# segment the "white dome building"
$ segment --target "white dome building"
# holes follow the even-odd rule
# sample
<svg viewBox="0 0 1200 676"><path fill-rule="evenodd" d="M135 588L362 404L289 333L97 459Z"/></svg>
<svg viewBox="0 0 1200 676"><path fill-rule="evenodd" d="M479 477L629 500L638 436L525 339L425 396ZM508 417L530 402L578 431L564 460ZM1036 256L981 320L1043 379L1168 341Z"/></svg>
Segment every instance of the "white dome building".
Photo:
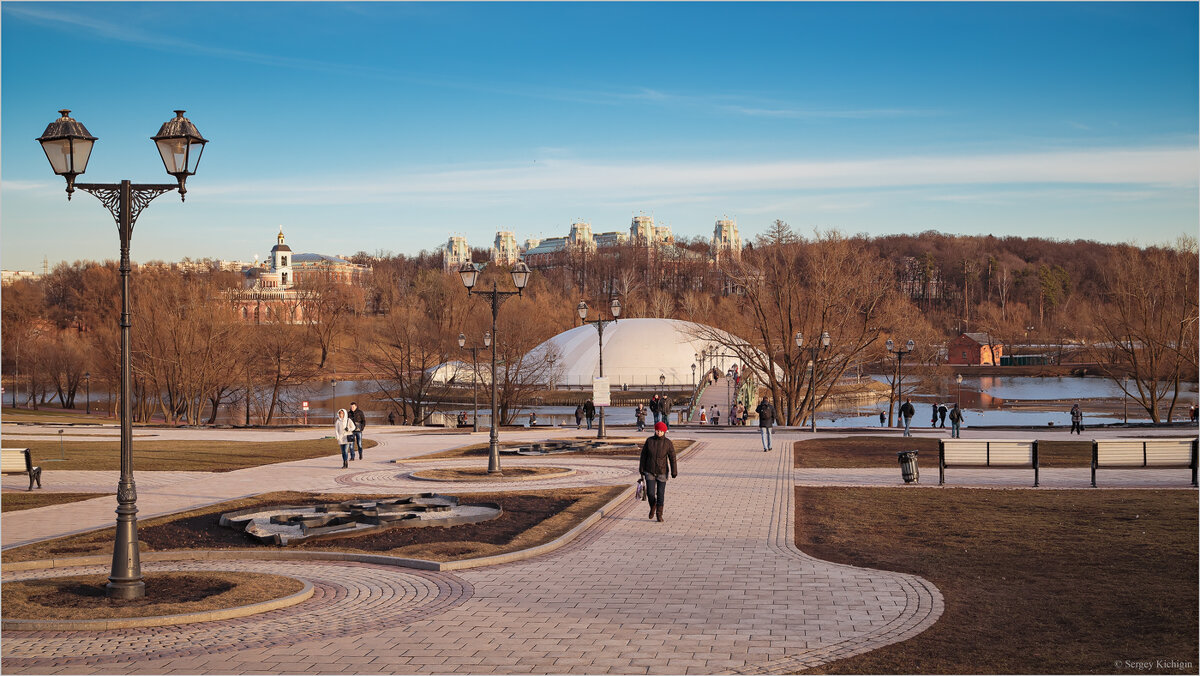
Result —
<svg viewBox="0 0 1200 676"><path fill-rule="evenodd" d="M707 347L718 343L718 351L731 355L716 358L715 363L723 372L735 363L742 366L730 350L720 348L719 342L738 344L743 342L727 333L709 326L678 320L650 318L631 318L605 324L603 335L604 373L614 390L626 385L630 387L658 387L660 375L666 376L666 386L677 388L690 388L694 381L691 367L697 354ZM527 358L544 359L552 355L555 360L552 371L556 385L570 387L590 387L594 378L599 376L599 343L596 326L587 324L560 333L531 350ZM696 378L701 377L701 364L697 364ZM724 337L724 341L713 341L717 336Z"/></svg>

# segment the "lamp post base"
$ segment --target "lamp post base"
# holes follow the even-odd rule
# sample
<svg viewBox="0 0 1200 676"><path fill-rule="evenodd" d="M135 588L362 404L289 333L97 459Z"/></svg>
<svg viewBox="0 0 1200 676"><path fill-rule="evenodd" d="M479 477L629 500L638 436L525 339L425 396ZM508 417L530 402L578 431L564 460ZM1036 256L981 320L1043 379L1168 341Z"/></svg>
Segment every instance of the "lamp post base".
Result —
<svg viewBox="0 0 1200 676"><path fill-rule="evenodd" d="M145 584L143 580L138 580L134 581L110 581L106 586L106 597L111 598L125 600L133 600L145 597Z"/></svg>

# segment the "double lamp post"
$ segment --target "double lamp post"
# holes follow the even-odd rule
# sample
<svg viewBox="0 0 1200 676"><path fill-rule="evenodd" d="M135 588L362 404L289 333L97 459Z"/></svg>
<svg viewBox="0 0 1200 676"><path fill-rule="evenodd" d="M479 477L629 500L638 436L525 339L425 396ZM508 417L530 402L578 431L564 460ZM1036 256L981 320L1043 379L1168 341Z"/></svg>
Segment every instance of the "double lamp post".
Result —
<svg viewBox="0 0 1200 676"><path fill-rule="evenodd" d="M501 304L511 296L521 296L531 274L528 266L522 261L512 267L511 275L516 291L499 291L494 280L491 290L478 291L472 290L478 279L479 269L470 261L463 263L459 270L460 277L469 295L479 295L490 299L492 318L491 336L493 341L498 341L497 326L498 311ZM497 416L497 388L496 351L493 346L492 352L491 381L491 409L488 474L502 475L499 458Z"/></svg>
<svg viewBox="0 0 1200 676"><path fill-rule="evenodd" d="M594 325L598 332L599 360L599 377L603 378L603 332L606 325L617 321L621 311L621 304L618 298L613 298L610 304L611 319L600 318L593 320L587 320L588 306L586 302L581 300L576 309L582 323ZM597 436L600 440L606 437L605 410L606 406L601 406Z"/></svg>
<svg viewBox="0 0 1200 676"><path fill-rule="evenodd" d="M157 196L177 189L183 201L186 193L186 177L195 175L206 141L180 109L175 111L176 116L163 124L157 135L153 137L167 173L176 178L177 184L134 184L127 180L116 183L75 183L76 177L84 173L96 139L83 125L69 116L70 110L59 110L61 117L48 125L42 136L38 138L54 173L66 179L68 201L76 188L97 197L113 217L117 225L120 244L121 313L119 321L121 341L120 358L120 476L117 493L117 527L107 596L120 599L137 599L145 596L145 585L141 573L137 534L136 492L132 464L131 350L129 293L131 235L138 216Z"/></svg>
<svg viewBox="0 0 1200 676"><path fill-rule="evenodd" d="M489 332L485 333L482 346L476 346L466 347L466 335L460 332L458 339L458 344L460 348L470 351L472 355L472 363L473 367L472 374L473 404L473 419L472 432L478 432L478 397L477 386L478 376L477 355L480 350L490 348L492 341L492 334Z"/></svg>
<svg viewBox="0 0 1200 676"><path fill-rule="evenodd" d="M828 349L831 343L828 331L822 333L818 341L809 347L810 355L811 375L809 381L809 393L811 409L810 422L810 430L815 434L816 428L817 404L816 399L815 367L817 359L821 350ZM798 349L803 351L804 338L802 332L797 332L795 336L795 343Z"/></svg>
<svg viewBox="0 0 1200 676"><path fill-rule="evenodd" d="M886 342L886 347L887 351L895 355L897 359L896 384L895 402L899 403L902 394L902 361L905 356L913 351L915 347L915 343L913 339L908 340L904 349L896 348L893 340L889 338ZM889 409L889 418L890 416L890 407Z"/></svg>

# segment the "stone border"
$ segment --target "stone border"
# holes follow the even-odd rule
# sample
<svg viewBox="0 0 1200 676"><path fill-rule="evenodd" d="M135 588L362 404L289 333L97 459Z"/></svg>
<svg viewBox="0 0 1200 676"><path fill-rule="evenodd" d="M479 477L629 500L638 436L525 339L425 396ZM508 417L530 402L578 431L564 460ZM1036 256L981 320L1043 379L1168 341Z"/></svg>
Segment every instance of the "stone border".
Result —
<svg viewBox="0 0 1200 676"><path fill-rule="evenodd" d="M279 576L303 582L303 587L299 592L283 597L248 605L214 610L159 616L78 620L36 620L0 619L0 631L56 631L101 630L167 626L239 618L297 605L313 596L314 588L310 581L288 575Z"/></svg>
<svg viewBox="0 0 1200 676"><path fill-rule="evenodd" d="M405 474L406 478L415 480L448 483L493 482L502 483L524 481L530 481L560 478L576 474L577 470L570 468L553 468L561 471L543 474L536 474L531 476L513 477L503 477L485 476L477 478L466 478L446 479L418 476L418 472L435 471L455 468L438 467L425 470L419 470Z"/></svg>

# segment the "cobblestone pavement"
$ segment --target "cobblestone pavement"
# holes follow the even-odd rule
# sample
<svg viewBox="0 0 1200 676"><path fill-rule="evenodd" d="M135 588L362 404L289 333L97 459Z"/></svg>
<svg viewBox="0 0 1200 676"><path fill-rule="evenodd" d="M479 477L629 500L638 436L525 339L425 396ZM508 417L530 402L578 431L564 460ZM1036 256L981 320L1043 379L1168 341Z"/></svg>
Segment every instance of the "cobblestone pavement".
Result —
<svg viewBox="0 0 1200 676"><path fill-rule="evenodd" d="M756 439L736 434L707 434L668 486L664 524L646 520L643 503L628 501L569 545L550 554L514 563L447 574L355 563L231 561L184 563L155 562L153 569L242 567L281 571L311 580L320 593L306 603L254 617L141 632L6 632L2 649L4 673L646 673L787 672L868 650L915 635L937 619L943 606L939 592L919 577L825 563L802 554L792 544L795 477L788 439L799 435L782 432L772 453L760 451ZM328 458L244 471L272 489L299 487L301 473L308 476L306 489L322 489L362 470L331 471ZM235 472L166 488L173 493L227 480ZM377 448L367 458L412 457L414 448ZM554 456L543 463L600 470L611 460L576 464ZM610 481L627 484L632 477L619 471ZM366 474L392 471L376 464ZM227 491L208 489L200 500ZM541 482L521 482L532 489Z"/></svg>

